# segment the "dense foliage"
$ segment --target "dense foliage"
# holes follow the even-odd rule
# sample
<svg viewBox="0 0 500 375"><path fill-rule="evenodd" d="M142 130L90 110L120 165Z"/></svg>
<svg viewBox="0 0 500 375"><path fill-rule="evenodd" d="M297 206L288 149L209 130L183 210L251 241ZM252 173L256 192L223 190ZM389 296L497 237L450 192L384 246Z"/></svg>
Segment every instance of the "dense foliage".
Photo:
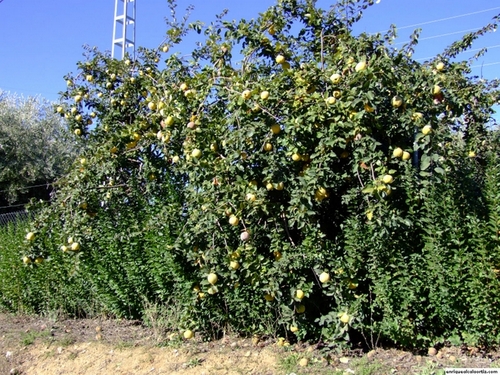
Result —
<svg viewBox="0 0 500 375"><path fill-rule="evenodd" d="M74 141L72 142L66 123L54 113L52 104L40 98L34 97L24 98L0 91L0 208L0 214L6 212L6 206L12 205L14 210L19 210L18 206L26 203L32 198L48 200L52 188L50 184L57 178L66 173L68 167L77 155L78 149Z"/></svg>
<svg viewBox="0 0 500 375"><path fill-rule="evenodd" d="M211 337L228 330L249 334L272 334L301 339L321 339L328 343L358 342L362 335L367 346L375 346L379 338L409 347L440 343L494 344L499 342L498 270L499 160L491 114L498 97L497 83L471 78L469 64L452 59L478 36L495 28L496 22L463 39L424 65L410 58L419 34L401 51L390 47L394 29L383 35L354 35L349 31L355 19L342 18L341 14L360 14L372 1L347 1L327 11L317 9L312 1L281 0L256 20L227 22L222 15L211 25L171 21L165 42L156 50L142 50L138 59L119 61L92 49L76 75L67 76L68 88L57 111L67 119L73 132L89 146L66 177L60 180L56 201L35 219L23 246L25 264L31 272L67 272L85 283L99 298L103 311L120 316L144 318L144 305L175 306L177 330L197 330ZM191 29L206 38L187 58L171 51Z"/></svg>

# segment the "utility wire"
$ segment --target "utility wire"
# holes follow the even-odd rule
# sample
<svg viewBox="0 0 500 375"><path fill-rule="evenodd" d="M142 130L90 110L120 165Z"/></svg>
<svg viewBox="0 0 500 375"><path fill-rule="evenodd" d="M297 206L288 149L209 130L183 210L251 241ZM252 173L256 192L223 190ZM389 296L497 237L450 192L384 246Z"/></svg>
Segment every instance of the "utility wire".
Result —
<svg viewBox="0 0 500 375"><path fill-rule="evenodd" d="M1 206L0 205L0 209L10 208L15 207L19 207L23 206L24 207L28 204L15 204L17 205ZM48 203L52 201L49 200L40 200L41 202Z"/></svg>
<svg viewBox="0 0 500 375"><path fill-rule="evenodd" d="M438 38L442 37L447 36L464 33L467 32L480 30L482 28L474 28L472 29L468 29L454 32L441 34L436 35L428 37L420 38L418 38L418 41L420 41ZM406 41L402 42L394 43L394 45L398 45L407 43L409 42Z"/></svg>
<svg viewBox="0 0 500 375"><path fill-rule="evenodd" d="M496 65L500 64L500 61L496 61L498 62L486 63L484 64L471 66L471 68L477 68L487 66Z"/></svg>
<svg viewBox="0 0 500 375"><path fill-rule="evenodd" d="M453 19L464 17L468 16L487 12L500 9L500 5L499 7L496 7L482 10L463 14L455 16L448 17L434 20L418 23L401 27L397 27L398 31L399 30L410 28L413 28L417 26L420 26L435 23L446 21ZM381 32L385 32L386 30L382 31L378 31Z"/></svg>
<svg viewBox="0 0 500 375"><path fill-rule="evenodd" d="M28 186L14 189L4 190L0 190L0 193L5 193L9 191L16 191L28 189L30 188L41 187L45 186L46 187L54 185L50 183L45 183L47 184L43 184Z"/></svg>
<svg viewBox="0 0 500 375"><path fill-rule="evenodd" d="M24 206L27 204L19 204L15 205L5 206L0 206L0 209L8 208L17 207Z"/></svg>
<svg viewBox="0 0 500 375"><path fill-rule="evenodd" d="M481 48L472 49L465 51L461 52L463 53L474 52L482 50L488 50L500 47L500 44L496 45L488 46ZM419 61L431 59L435 57L436 56L431 56L427 57L415 59L415 61Z"/></svg>

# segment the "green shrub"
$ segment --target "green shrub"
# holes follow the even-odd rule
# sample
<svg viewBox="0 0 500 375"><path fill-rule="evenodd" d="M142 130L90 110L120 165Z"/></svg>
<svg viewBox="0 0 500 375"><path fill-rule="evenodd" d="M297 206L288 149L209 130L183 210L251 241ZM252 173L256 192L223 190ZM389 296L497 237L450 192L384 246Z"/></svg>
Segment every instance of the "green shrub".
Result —
<svg viewBox="0 0 500 375"><path fill-rule="evenodd" d="M388 46L394 30L384 35L351 35L350 26L355 20L338 18L344 5L362 11L371 1L347 1L327 12L316 9L310 1L281 1L253 21L228 22L222 19L204 29L200 23L171 23L165 44L173 48L191 28L207 38L186 60L173 52L163 56L166 68L157 68L164 49L142 50L137 60L117 61L92 49L76 75L67 77L70 86L62 96L62 112L86 149L69 174L60 180L56 199L30 224L34 239L24 241L26 257L58 260L22 269L37 281L47 264L55 265L60 279L70 275L88 286L102 312L122 317L147 317L145 307L173 303L179 308L178 329L197 329L210 338L229 330L327 341L333 345L357 341L362 334L370 346L380 338L409 348L440 343L498 344L497 304L498 216L498 154L488 122L498 95L497 82L487 82L468 76L469 64L452 60L478 36L495 28L494 23L454 44L441 55L425 65L410 59L417 39L398 52ZM241 48L242 69L234 69L232 54ZM35 305L45 307L41 293Z"/></svg>

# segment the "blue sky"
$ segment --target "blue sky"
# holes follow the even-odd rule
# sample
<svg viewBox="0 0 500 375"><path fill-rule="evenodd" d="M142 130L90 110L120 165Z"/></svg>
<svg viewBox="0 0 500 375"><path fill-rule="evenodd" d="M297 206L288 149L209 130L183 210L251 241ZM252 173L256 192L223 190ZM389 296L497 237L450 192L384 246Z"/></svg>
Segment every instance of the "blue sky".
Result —
<svg viewBox="0 0 500 375"><path fill-rule="evenodd" d="M102 51L111 50L113 29L114 0L2 0L0 4L0 89L25 96L39 95L52 101L58 100L58 92L65 89L64 74L76 71L76 63L83 59L83 45L95 46ZM355 27L355 32L385 32L392 23L399 28L399 37L395 42L395 47L400 47L417 26L422 28L421 40L414 56L418 59L430 58L466 33L481 27L490 22L492 17L500 13L500 1L482 0L382 0L367 10L363 18ZM209 23L224 9L229 9L228 19L253 18L273 4L274 0L178 0L180 11L192 4L195 8L190 19ZM137 0L136 46L156 47L162 42L166 28L165 19L170 13L166 0ZM474 64L473 73L490 79L500 77L500 31L488 35L480 40L474 48L489 47L489 52ZM333 0L318 0L318 6L328 8ZM469 52L462 55L465 60L475 52ZM186 44L186 52L190 52L190 45Z"/></svg>

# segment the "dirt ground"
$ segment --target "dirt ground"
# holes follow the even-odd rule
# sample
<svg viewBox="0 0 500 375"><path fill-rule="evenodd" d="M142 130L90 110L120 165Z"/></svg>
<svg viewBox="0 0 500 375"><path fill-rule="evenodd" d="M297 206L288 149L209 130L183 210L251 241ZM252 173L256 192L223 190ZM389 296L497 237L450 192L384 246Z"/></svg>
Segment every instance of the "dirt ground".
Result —
<svg viewBox="0 0 500 375"><path fill-rule="evenodd" d="M434 353L422 355L391 349L378 349L365 353L354 353L326 352L313 345L298 344L281 346L274 338L246 339L235 337L226 337L218 341L204 342L197 337L186 341L179 335L162 336L159 332L133 321L105 320L57 320L0 313L0 374L56 375L61 374L117 374L124 375L157 374L210 375L251 374L255 375L352 374L438 374L446 367L492 368L500 367L500 352L485 353L475 348L444 347Z"/></svg>

